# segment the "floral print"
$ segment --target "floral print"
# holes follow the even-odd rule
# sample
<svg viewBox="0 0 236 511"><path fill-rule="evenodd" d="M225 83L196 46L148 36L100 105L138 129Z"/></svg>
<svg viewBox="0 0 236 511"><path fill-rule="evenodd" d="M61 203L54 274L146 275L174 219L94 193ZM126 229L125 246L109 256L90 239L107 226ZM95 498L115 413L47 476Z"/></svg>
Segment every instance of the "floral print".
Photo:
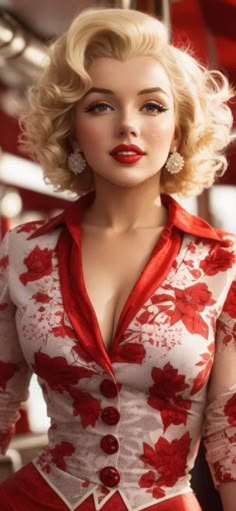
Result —
<svg viewBox="0 0 236 511"><path fill-rule="evenodd" d="M168 312L171 318L171 326L181 320L189 332L193 334L198 333L208 339L208 327L206 323L202 318L200 314L206 307L214 304L211 293L208 289L206 283L199 283L181 290L182 289L174 289L175 295L173 299L175 309Z"/></svg>
<svg viewBox="0 0 236 511"><path fill-rule="evenodd" d="M27 271L20 275L21 282L25 285L30 281L38 280L43 277L52 273L52 257L53 251L46 248L42 250L36 245L36 246L28 256L24 259L24 263L27 267Z"/></svg>
<svg viewBox="0 0 236 511"><path fill-rule="evenodd" d="M140 486L148 488L149 493L151 491L154 497L158 494L161 496L164 492L162 486L166 487L171 487L175 485L179 478L183 476L185 473L187 462L187 456L189 451L191 439L190 438L189 433L185 433L180 439L176 439L170 442L161 437L155 444L154 448L147 444L143 443L143 453L140 457L144 464L153 467L155 471L150 471L142 476L139 482Z"/></svg>
<svg viewBox="0 0 236 511"><path fill-rule="evenodd" d="M49 385L51 389L61 393L72 385L75 385L82 378L87 378L94 374L94 371L84 367L78 367L69 365L63 357L55 357L51 358L46 354L40 352L34 354L35 362L32 366L35 373L41 378Z"/></svg>
<svg viewBox="0 0 236 511"><path fill-rule="evenodd" d="M160 411L165 431L171 423L177 425L182 423L186 425L187 417L187 412L191 407L191 401L182 399L182 391L189 386L185 383L185 376L180 374L168 362L162 370L155 368L152 369L152 377L155 383L149 390L150 397L148 399L148 404L153 408Z"/></svg>

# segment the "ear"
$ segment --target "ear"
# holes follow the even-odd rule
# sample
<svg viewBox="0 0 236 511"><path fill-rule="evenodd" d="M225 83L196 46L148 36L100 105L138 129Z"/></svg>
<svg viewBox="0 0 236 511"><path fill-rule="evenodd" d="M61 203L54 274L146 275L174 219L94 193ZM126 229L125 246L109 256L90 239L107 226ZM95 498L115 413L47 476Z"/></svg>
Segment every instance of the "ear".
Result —
<svg viewBox="0 0 236 511"><path fill-rule="evenodd" d="M179 128L177 127L176 126L174 133L171 144L170 149L170 151L171 153L177 151L178 148L180 144L181 138L181 133Z"/></svg>

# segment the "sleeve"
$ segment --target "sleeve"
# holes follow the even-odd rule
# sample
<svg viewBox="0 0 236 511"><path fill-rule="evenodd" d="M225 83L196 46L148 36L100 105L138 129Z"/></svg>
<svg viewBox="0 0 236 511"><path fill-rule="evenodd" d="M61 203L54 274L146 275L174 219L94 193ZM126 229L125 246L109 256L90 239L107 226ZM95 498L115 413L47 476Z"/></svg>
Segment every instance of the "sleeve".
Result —
<svg viewBox="0 0 236 511"><path fill-rule="evenodd" d="M208 405L206 411L206 418L203 433L206 450L206 456L215 486L227 481L236 481L236 281L233 281L228 293L220 316L217 323L216 352L210 381L208 397Z"/></svg>
<svg viewBox="0 0 236 511"><path fill-rule="evenodd" d="M24 359L20 346L15 323L15 316L16 308L10 297L9 284L9 255L8 250L9 234L7 234L1 244L0 249L0 452L4 454L13 435L15 430L15 424L19 417L19 410L21 402L26 400L28 396L28 388L31 372Z"/></svg>

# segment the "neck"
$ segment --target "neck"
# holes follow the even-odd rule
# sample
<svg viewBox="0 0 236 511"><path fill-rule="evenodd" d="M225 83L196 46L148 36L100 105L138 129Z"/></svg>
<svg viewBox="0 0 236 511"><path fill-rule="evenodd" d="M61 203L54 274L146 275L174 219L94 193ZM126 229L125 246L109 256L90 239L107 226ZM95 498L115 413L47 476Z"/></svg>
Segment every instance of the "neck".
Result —
<svg viewBox="0 0 236 511"><path fill-rule="evenodd" d="M97 227L110 228L116 231L127 231L133 229L163 227L167 221L167 214L166 210L161 204L159 180L156 175L155 178L133 187L127 188L114 185L100 179L95 182L95 198L93 203L86 211L84 217L84 223L89 224L96 225Z"/></svg>

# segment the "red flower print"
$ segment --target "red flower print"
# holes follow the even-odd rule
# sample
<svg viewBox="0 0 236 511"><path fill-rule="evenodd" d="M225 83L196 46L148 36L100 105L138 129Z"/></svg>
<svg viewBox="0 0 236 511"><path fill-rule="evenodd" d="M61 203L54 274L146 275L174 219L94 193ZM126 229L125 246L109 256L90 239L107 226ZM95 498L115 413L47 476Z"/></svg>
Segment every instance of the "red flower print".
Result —
<svg viewBox="0 0 236 511"><path fill-rule="evenodd" d="M187 418L187 412L191 406L191 402L182 398L183 397L177 395L190 386L185 383L185 376L181 374L168 363L164 367L163 369L155 368L152 369L152 377L155 382L153 386L149 388L149 394L148 403L151 407L160 411L165 431L170 424L180 425L178 424L186 424Z"/></svg>
<svg viewBox="0 0 236 511"><path fill-rule="evenodd" d="M161 498L165 496L165 492L157 483L156 485L152 490L152 496L157 499Z"/></svg>
<svg viewBox="0 0 236 511"><path fill-rule="evenodd" d="M186 389L189 385L185 383L185 376L181 374L168 362L162 369L154 367L151 374L153 379L155 383L150 389L150 395L154 396L158 394L160 397L171 398L175 397L176 394Z"/></svg>
<svg viewBox="0 0 236 511"><path fill-rule="evenodd" d="M7 268L8 264L9 261L8 256L3 256L0 260L0 270L5 270Z"/></svg>
<svg viewBox="0 0 236 511"><path fill-rule="evenodd" d="M33 222L28 222L25 224L24 224L17 229L17 233L26 232L26 233L30 232L34 230L38 227L44 223L44 221L31 221Z"/></svg>
<svg viewBox="0 0 236 511"><path fill-rule="evenodd" d="M70 394L73 399L73 406L74 410L73 412L74 416L80 415L82 425L84 429L89 425L95 426L95 424L99 417L101 412L101 406L99 401L91 396L89 393L81 391L78 389L70 389Z"/></svg>
<svg viewBox="0 0 236 511"><path fill-rule="evenodd" d="M222 272L232 267L235 261L235 256L233 252L229 252L220 247L216 250L215 250L213 254L211 252L200 264L200 268L208 275L212 276L220 272L221 270Z"/></svg>
<svg viewBox="0 0 236 511"><path fill-rule="evenodd" d="M202 360L200 362L196 363L196 367L197 366L203 367L201 371L198 374L193 381L193 387L192 385L191 395L193 395L197 393L203 387L207 380L210 373L213 361L213 357L215 349L215 344L211 343L208 347L209 352L201 354L201 358Z"/></svg>
<svg viewBox="0 0 236 511"><path fill-rule="evenodd" d="M232 284L226 300L223 309L223 311L228 313L232 318L236 318L236 283L235 280Z"/></svg>
<svg viewBox="0 0 236 511"><path fill-rule="evenodd" d="M236 334L236 324L234 325L233 330L229 329L229 327L223 322L221 318L219 318L217 322L217 333L220 337L221 338L221 342L226 346L230 344L231 342L235 343L235 335L233 334Z"/></svg>
<svg viewBox="0 0 236 511"><path fill-rule="evenodd" d="M165 496L165 491L159 486L158 481L158 477L156 473L154 471L150 470L141 477L139 481L139 486L143 488L148 488L147 493L151 493L153 497L157 499L161 498Z"/></svg>
<svg viewBox="0 0 236 511"><path fill-rule="evenodd" d="M32 297L37 303L48 303L50 302L52 298L48 295L46 293L40 292L35 293Z"/></svg>
<svg viewBox="0 0 236 511"><path fill-rule="evenodd" d="M75 346L72 347L72 349L78 356L78 357L87 362L91 362L93 361L93 357L82 347L80 342L77 342Z"/></svg>
<svg viewBox="0 0 236 511"><path fill-rule="evenodd" d="M23 273L20 277L21 282L25 285L30 281L34 281L39 279L52 273L52 260L53 250L43 249L42 251L37 245L33 250L24 260L24 262L28 270L27 272Z"/></svg>
<svg viewBox="0 0 236 511"><path fill-rule="evenodd" d="M140 478L139 483L139 485L140 487L149 488L154 484L156 477L156 475L154 471L151 470L147 472Z"/></svg>
<svg viewBox="0 0 236 511"><path fill-rule="evenodd" d="M169 425L174 424L174 425L185 424L186 426L187 418L187 411L191 408L191 404L190 400L185 400L178 397L173 401L168 402L164 399L159 399L159 408L165 431Z"/></svg>
<svg viewBox="0 0 236 511"><path fill-rule="evenodd" d="M175 301L174 299L175 307L174 311L169 311L168 313L171 318L171 326L181 320L189 332L193 334L199 334L208 339L208 326L200 316L199 313L203 311L206 307L214 304L215 302L212 298L212 293L208 289L206 283L200 283L190 286L182 290L175 288Z"/></svg>
<svg viewBox="0 0 236 511"><path fill-rule="evenodd" d="M18 371L18 369L17 365L13 363L0 361L0 387L4 390L6 389L7 381L11 379L14 374Z"/></svg>
<svg viewBox="0 0 236 511"><path fill-rule="evenodd" d="M142 325L145 325L147 322L148 324L150 319L153 315L154 314L148 311L150 310L146 310L143 312L138 316L137 317L138 322Z"/></svg>
<svg viewBox="0 0 236 511"><path fill-rule="evenodd" d="M234 394L227 402L224 408L224 412L228 420L228 423L232 426L236 426L236 394Z"/></svg>
<svg viewBox="0 0 236 511"><path fill-rule="evenodd" d="M196 247L195 242L194 244L191 240L190 244L189 242L187 246L188 251L192 253L193 255L196 251Z"/></svg>
<svg viewBox="0 0 236 511"><path fill-rule="evenodd" d="M144 357L145 359L146 351L142 344L134 343L125 343L127 344L122 344L118 345L111 357L112 362L122 362L138 364L142 364Z"/></svg>
<svg viewBox="0 0 236 511"><path fill-rule="evenodd" d="M189 269L189 273L193 276L194 279L198 279L201 275L201 273L199 269Z"/></svg>
<svg viewBox="0 0 236 511"><path fill-rule="evenodd" d="M144 442L143 447L143 454L140 458L144 464L153 467L156 471L158 477L155 482L160 486L165 486L170 487L174 486L179 478L185 475L187 459L191 441L188 431L179 439L175 439L170 442L163 437L159 438L154 447L154 448ZM143 484L143 477L142 482Z"/></svg>
<svg viewBox="0 0 236 511"><path fill-rule="evenodd" d="M70 338L74 339L76 338L76 334L73 328L65 324L64 319L64 318L61 314L61 322L60 324L56 326L51 328L51 331L55 337L59 337L64 338L67 336Z"/></svg>
<svg viewBox="0 0 236 511"><path fill-rule="evenodd" d="M163 294L156 294L152 296L150 300L152 306L153 305L157 305L157 307L156 314L169 309L173 304L173 298L172 296L165 293L161 293ZM138 321L141 325L145 325L145 324L150 322L153 318L153 311L150 311L147 306L146 310L136 317Z"/></svg>
<svg viewBox="0 0 236 511"><path fill-rule="evenodd" d="M69 456L71 456L75 450L75 448L71 443L67 442L60 442L62 443L56 445L54 448L48 449L48 454L50 454L52 462L56 465L59 469L64 470L66 469L66 465L65 462L64 457Z"/></svg>
<svg viewBox="0 0 236 511"><path fill-rule="evenodd" d="M224 482L229 482L234 481L234 478L231 473L228 467L226 469L220 462L216 462L214 463L213 464L214 474L217 482L219 483Z"/></svg>
<svg viewBox="0 0 236 511"><path fill-rule="evenodd" d="M38 376L47 382L51 389L57 391L61 393L66 390L68 391L68 386L77 384L81 378L87 378L94 375L94 371L88 369L83 367L78 367L70 365L67 362L63 357L54 357L52 358L41 352L39 352L34 355L35 360L35 364L32 364L33 369Z"/></svg>

